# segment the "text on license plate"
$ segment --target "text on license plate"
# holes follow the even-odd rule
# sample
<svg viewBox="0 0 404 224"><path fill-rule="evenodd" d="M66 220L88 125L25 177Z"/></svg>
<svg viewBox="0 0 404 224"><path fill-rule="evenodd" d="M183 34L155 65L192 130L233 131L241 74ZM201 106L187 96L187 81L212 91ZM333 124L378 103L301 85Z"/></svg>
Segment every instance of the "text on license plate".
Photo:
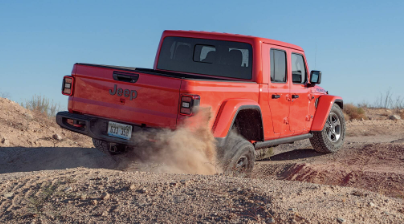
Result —
<svg viewBox="0 0 404 224"><path fill-rule="evenodd" d="M111 136L125 139L129 140L131 137L132 130L132 126L119 123L113 122L110 121L108 124L108 135Z"/></svg>

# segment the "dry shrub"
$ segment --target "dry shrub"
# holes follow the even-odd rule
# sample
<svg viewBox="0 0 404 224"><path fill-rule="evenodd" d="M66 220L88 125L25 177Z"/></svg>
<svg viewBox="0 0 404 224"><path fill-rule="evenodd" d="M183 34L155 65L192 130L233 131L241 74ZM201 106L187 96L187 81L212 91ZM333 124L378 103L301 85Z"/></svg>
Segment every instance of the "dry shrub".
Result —
<svg viewBox="0 0 404 224"><path fill-rule="evenodd" d="M60 109L60 105L55 103L44 96L36 95L34 95L30 100L26 100L24 105L22 102L22 106L28 109L38 113L44 114L49 117L54 117L59 110Z"/></svg>
<svg viewBox="0 0 404 224"><path fill-rule="evenodd" d="M59 126L55 121L55 119L53 119L46 114L36 110L33 110L32 112L33 118L34 116L33 121L35 121L42 125L44 125L46 127L51 127L58 128Z"/></svg>
<svg viewBox="0 0 404 224"><path fill-rule="evenodd" d="M10 98L10 94L6 92L0 92L0 96L1 98L5 98L9 99Z"/></svg>
<svg viewBox="0 0 404 224"><path fill-rule="evenodd" d="M350 119L350 117L347 113L343 112L344 117L346 121L349 121Z"/></svg>
<svg viewBox="0 0 404 224"><path fill-rule="evenodd" d="M345 105L344 106L344 110L343 108L344 115L346 120L352 120L356 119L359 120L363 118L363 119L367 119L364 108L358 107L354 106L356 105L351 104L347 104ZM347 116L345 116L346 113ZM348 118L350 119L347 119Z"/></svg>
<svg viewBox="0 0 404 224"><path fill-rule="evenodd" d="M402 111L399 113L399 116L402 118L400 119L404 119L404 110L400 110Z"/></svg>

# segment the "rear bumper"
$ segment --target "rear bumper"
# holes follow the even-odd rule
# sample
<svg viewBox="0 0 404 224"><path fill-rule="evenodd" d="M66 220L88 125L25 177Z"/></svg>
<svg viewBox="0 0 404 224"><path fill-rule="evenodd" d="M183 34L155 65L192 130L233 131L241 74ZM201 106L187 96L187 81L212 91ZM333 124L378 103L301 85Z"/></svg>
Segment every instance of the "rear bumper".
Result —
<svg viewBox="0 0 404 224"><path fill-rule="evenodd" d="M71 131L86 135L93 138L103 140L108 142L133 146L137 144L135 140L136 138L136 133L142 132L143 133L150 132L157 129L153 128L145 128L134 124L126 123L124 124L132 125L132 133L131 140L127 140L109 136L107 132L108 126L108 122L114 120L110 120L102 118L87 115L73 114L66 111L57 113L56 118L57 124L63 128L67 129ZM69 119L79 123L81 127L72 125L73 124L67 123ZM117 121L116 122L123 123L125 122Z"/></svg>

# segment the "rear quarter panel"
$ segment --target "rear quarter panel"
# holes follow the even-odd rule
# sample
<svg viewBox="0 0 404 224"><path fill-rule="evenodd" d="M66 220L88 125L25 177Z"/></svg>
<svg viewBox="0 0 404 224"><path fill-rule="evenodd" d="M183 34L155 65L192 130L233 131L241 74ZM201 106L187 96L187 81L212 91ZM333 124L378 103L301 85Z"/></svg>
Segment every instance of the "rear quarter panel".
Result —
<svg viewBox="0 0 404 224"><path fill-rule="evenodd" d="M211 107L212 118L209 122L209 127L216 130L213 130L215 137L224 137L223 134L227 132L232 121L234 113L230 113L223 124L216 124L219 111L226 103L228 101L232 99L237 99L241 102L233 105L233 107L244 105L258 105L259 93L259 87L258 83L248 82L214 81L187 80L183 80L181 87L180 94L193 94L201 96L200 103L201 107ZM178 119L179 123L187 116L179 115Z"/></svg>

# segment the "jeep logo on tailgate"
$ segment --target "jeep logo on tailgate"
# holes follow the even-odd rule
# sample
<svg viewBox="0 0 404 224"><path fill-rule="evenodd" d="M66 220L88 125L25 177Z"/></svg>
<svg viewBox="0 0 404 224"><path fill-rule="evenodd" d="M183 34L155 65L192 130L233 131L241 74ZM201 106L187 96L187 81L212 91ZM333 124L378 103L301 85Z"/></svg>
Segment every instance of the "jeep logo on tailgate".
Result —
<svg viewBox="0 0 404 224"><path fill-rule="evenodd" d="M118 88L116 84L114 85L114 89L110 89L109 91L110 95L114 95L117 94L119 96L130 97L130 100L135 99L137 96L137 92L136 90L132 90L126 89Z"/></svg>

